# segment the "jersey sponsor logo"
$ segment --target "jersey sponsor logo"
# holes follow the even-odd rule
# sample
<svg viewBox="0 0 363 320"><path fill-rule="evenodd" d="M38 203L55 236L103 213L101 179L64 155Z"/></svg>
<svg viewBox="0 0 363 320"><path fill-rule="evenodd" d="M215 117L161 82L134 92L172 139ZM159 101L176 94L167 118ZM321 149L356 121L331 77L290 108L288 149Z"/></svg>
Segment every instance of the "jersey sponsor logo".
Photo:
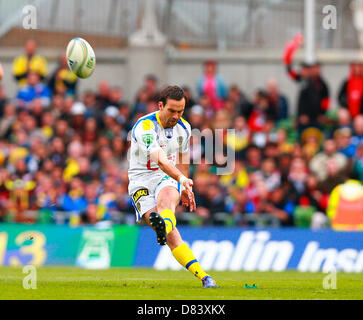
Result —
<svg viewBox="0 0 363 320"><path fill-rule="evenodd" d="M173 135L173 128L166 128L165 131L165 136L169 139L171 139Z"/></svg>
<svg viewBox="0 0 363 320"><path fill-rule="evenodd" d="M152 134L143 134L142 136L142 140L148 148L151 145L154 140L154 138Z"/></svg>
<svg viewBox="0 0 363 320"><path fill-rule="evenodd" d="M94 60L95 58L94 57L90 57L89 61L87 62L86 66L91 69L92 68L94 67Z"/></svg>
<svg viewBox="0 0 363 320"><path fill-rule="evenodd" d="M158 169L158 167L152 168L151 167L151 160L148 160L147 165L147 169L153 171L159 170Z"/></svg>
<svg viewBox="0 0 363 320"><path fill-rule="evenodd" d="M135 203L143 196L145 196L149 195L149 193L148 189L144 188L143 188L141 189L140 189L135 192L132 197Z"/></svg>

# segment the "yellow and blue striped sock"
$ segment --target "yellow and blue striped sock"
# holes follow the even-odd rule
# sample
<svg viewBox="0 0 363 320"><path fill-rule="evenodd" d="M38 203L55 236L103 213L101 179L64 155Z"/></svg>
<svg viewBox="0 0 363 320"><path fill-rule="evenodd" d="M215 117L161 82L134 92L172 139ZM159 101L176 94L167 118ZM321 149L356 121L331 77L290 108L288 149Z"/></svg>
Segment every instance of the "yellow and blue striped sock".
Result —
<svg viewBox="0 0 363 320"><path fill-rule="evenodd" d="M176 224L176 220L175 215L173 211L169 209L164 209L160 214L160 215L164 220L167 234L168 234L175 228Z"/></svg>
<svg viewBox="0 0 363 320"><path fill-rule="evenodd" d="M201 280L202 279L206 276L208 275L201 267L198 261L189 247L184 243L183 244L179 246L172 250L172 253L175 259L183 266L193 274Z"/></svg>

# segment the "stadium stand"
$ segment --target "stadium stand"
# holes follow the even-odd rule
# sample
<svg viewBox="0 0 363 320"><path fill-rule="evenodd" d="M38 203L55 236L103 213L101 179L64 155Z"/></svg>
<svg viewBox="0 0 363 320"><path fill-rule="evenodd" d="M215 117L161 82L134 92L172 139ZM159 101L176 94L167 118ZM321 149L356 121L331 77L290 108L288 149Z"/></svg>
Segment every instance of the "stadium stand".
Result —
<svg viewBox="0 0 363 320"><path fill-rule="evenodd" d="M16 94L9 94L6 86L0 84L0 222L16 222L70 224L93 224L103 221L119 224L134 224L133 208L127 193L127 153L129 146L129 131L140 116L157 110L157 92L161 87L156 76L149 75L137 90L136 98L129 98L117 82L99 81L97 89L80 92L75 84L58 77L63 69L59 51L59 69L40 78L29 72L26 86L17 87ZM196 86L199 76L182 85L191 88L185 118L193 127L202 130L223 130L223 144L225 149L233 147L236 151L236 165L233 174L219 176L215 174L219 164L206 162L205 141L192 141L191 150L192 158L202 154L202 163L191 167L198 209L194 214L176 215L181 223L194 225L211 224L219 225L282 226L310 227L316 213L322 228L330 224L326 212L330 195L334 188L349 179L362 180L363 114L344 115L345 104L337 111L327 107L313 126L296 121L294 105L279 88L279 82L275 79L247 94L244 87L234 84L223 84L225 92L219 97L217 106L211 97L217 95L208 89L202 91L203 81ZM249 15L253 1L227 1L220 4L215 1L177 1L156 1L162 29L171 42L181 47L233 47L238 42L241 47L272 48L282 47L288 35L282 35L282 31L302 27L299 1L260 1L260 8ZM80 30L92 38L96 46L122 48L137 24L140 1L106 1L96 20L93 9L83 13L82 22L76 22L73 16L66 17L67 1L47 1L41 8L40 15L45 15L52 6L58 6L53 21L42 19L34 38L43 47L59 46L71 35ZM0 19L0 46L17 47L25 40L24 30L12 23L11 17L18 14L19 0L17 5L5 7L6 19ZM328 49L331 45L356 47L353 38L343 36L340 31L331 36L327 34L318 35L320 44ZM262 17L278 20L273 28L259 36L258 30L263 26L254 22ZM293 11L288 22L278 18L283 9ZM218 24L227 14L230 18L222 29ZM320 95L312 83L310 94ZM196 16L185 21L185 11ZM330 94L330 99L339 105L340 101ZM122 12L111 19L116 9ZM313 75L307 75L306 81L312 81ZM179 205L177 213L186 211ZM96 8L91 0L88 8ZM226 133L234 127L234 134ZM70 5L78 6L76 0ZM241 20L241 15L250 18ZM330 79L325 79L328 88ZM343 5L345 15L348 9ZM108 39L104 36L110 30ZM306 66L313 73L312 66ZM199 30L207 30L207 35Z"/></svg>

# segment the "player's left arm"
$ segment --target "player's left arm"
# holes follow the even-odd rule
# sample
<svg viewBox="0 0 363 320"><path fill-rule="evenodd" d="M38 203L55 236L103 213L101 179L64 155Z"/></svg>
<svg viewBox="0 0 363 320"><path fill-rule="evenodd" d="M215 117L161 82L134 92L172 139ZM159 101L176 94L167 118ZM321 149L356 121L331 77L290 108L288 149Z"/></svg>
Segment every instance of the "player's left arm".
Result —
<svg viewBox="0 0 363 320"><path fill-rule="evenodd" d="M190 158L189 152L179 152L178 157L178 161L176 165L176 166L179 170L184 176L188 177L189 174ZM188 191L184 189L183 191L182 189L181 195L182 205L186 207L189 206L191 212L196 210L196 205L195 201L194 194L192 191L190 196L189 194L188 196Z"/></svg>
<svg viewBox="0 0 363 320"><path fill-rule="evenodd" d="M182 119L187 133L186 139L184 139L184 143L181 144L179 149L177 162L176 165L180 172L182 172L185 177L189 177L190 155L189 149L191 134L191 128L189 123ZM181 195L182 205L186 207L189 206L191 212L196 210L196 206L194 194L192 191L186 190L182 190Z"/></svg>

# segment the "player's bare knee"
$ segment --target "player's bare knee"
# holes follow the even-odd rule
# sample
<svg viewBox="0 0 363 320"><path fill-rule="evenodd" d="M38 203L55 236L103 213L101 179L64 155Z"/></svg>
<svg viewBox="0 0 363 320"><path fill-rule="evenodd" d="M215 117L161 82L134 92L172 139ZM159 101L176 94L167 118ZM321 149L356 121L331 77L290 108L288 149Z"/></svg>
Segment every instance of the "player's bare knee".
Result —
<svg viewBox="0 0 363 320"><path fill-rule="evenodd" d="M157 202L157 207L159 211L166 210L164 209L169 209L173 211L174 212L176 207L176 203L177 201L173 195L166 194L165 196L159 198Z"/></svg>
<svg viewBox="0 0 363 320"><path fill-rule="evenodd" d="M163 199L157 203L157 206L158 212L162 212L164 210L168 209L174 212L175 210L175 203L174 203L168 199Z"/></svg>

